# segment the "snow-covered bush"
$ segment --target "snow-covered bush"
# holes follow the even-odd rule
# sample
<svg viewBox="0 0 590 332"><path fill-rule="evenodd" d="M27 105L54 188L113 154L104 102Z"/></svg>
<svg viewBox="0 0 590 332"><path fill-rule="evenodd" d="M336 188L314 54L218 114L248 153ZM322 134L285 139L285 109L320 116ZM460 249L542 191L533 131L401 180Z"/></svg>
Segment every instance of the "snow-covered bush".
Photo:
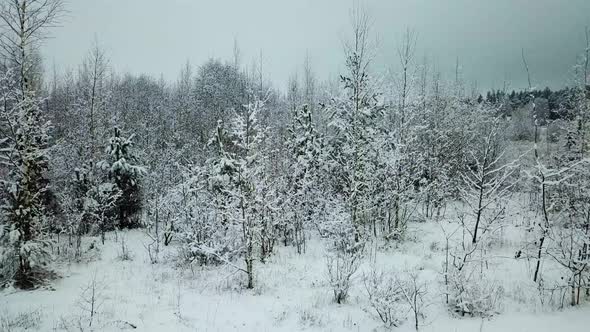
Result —
<svg viewBox="0 0 590 332"><path fill-rule="evenodd" d="M372 309L387 327L396 327L406 319L407 310L403 296L402 290L392 274L386 274L373 269L367 274L365 274L363 280L368 299Z"/></svg>
<svg viewBox="0 0 590 332"><path fill-rule="evenodd" d="M500 312L504 295L504 286L490 276L488 260L485 253L494 238L494 231L483 231L477 242L472 242L472 234L462 221L454 232L447 232L443 230L447 239L446 258L443 267L444 282L446 290L445 297L450 310L463 316L467 314L473 316L488 317ZM449 251L449 238L459 230L463 230L462 237L455 247ZM460 217L461 222L463 217Z"/></svg>
<svg viewBox="0 0 590 332"><path fill-rule="evenodd" d="M117 201L122 197L122 192L115 184L106 182L91 187L84 199L84 203L83 209L87 216L96 222L96 225L90 225L90 230L97 233L100 233L102 242L104 245L105 237L105 232L113 230L116 226L114 217Z"/></svg>
<svg viewBox="0 0 590 332"><path fill-rule="evenodd" d="M117 254L117 258L122 261L129 261L133 260L133 254L130 250L127 244L125 236L121 236L120 243L120 248Z"/></svg>
<svg viewBox="0 0 590 332"><path fill-rule="evenodd" d="M48 238L44 236L29 240L24 240L19 231L15 226L5 226L5 230L0 232L0 239L5 238L5 245L0 246L0 285L16 281L16 286L24 288L31 288L41 283L52 274L44 269L52 257L49 249L53 242Z"/></svg>
<svg viewBox="0 0 590 332"><path fill-rule="evenodd" d="M349 218L345 218L338 219L326 230L329 242L326 254L327 274L329 283L332 288L334 296L334 301L339 304L343 303L348 297L348 293L353 281L353 277L359 268L364 255L364 240L362 236L351 223Z"/></svg>
<svg viewBox="0 0 590 332"><path fill-rule="evenodd" d="M339 304L343 303L347 299L349 290L352 284L352 278L359 268L361 262L362 254L355 252L337 252L339 251L327 254L326 259L329 282L334 294L334 301Z"/></svg>
<svg viewBox="0 0 590 332"><path fill-rule="evenodd" d="M485 274L479 272L474 269L458 269L452 268L448 276L449 282L449 305L452 311L457 313L463 316L467 314L472 316L487 317L497 314L501 311L502 303L504 295L504 287L498 282L492 279Z"/></svg>
<svg viewBox="0 0 590 332"><path fill-rule="evenodd" d="M242 235L239 228L229 222L229 214L224 209L230 209L225 193L217 190L229 186L229 178L215 175L217 170L212 163L208 162L205 167L198 167L194 166L181 169L183 176L183 182L169 190L162 199L165 212L168 216L165 227L164 233L175 234L180 244L179 251L179 262L182 266L187 263L200 265L233 263L242 253L243 249L240 239Z"/></svg>
<svg viewBox="0 0 590 332"><path fill-rule="evenodd" d="M312 307L303 309L299 313L299 323L302 327L309 328L319 328L324 327L326 323L325 323L323 314L316 309Z"/></svg>
<svg viewBox="0 0 590 332"><path fill-rule="evenodd" d="M427 284L421 281L417 272L413 271L405 271L401 272L393 271L386 273L378 271L373 267L370 272L364 275L364 285L371 307L384 324L388 327L396 327L408 318L408 314L411 314L417 331L421 321L425 316L424 310L427 306L425 299L427 292Z"/></svg>
<svg viewBox="0 0 590 332"><path fill-rule="evenodd" d="M20 312L15 314L11 314L4 312L0 312L0 330L8 332L13 331L39 330L42 318L42 313L40 309L35 310Z"/></svg>
<svg viewBox="0 0 590 332"><path fill-rule="evenodd" d="M240 235L238 231L234 229L229 229L226 231L215 231L214 219L208 220L208 216L203 216L192 219L192 224L182 227L182 231L179 235L179 239L182 245L181 254L185 262L194 262L200 265L217 264L224 264L232 262L240 256L242 251L239 240Z"/></svg>

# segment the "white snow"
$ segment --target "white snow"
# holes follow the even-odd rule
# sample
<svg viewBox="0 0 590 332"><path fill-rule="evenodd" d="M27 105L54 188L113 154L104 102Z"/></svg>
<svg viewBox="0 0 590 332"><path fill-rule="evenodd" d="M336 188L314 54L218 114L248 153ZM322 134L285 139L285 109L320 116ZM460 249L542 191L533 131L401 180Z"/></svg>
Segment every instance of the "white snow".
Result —
<svg viewBox="0 0 590 332"><path fill-rule="evenodd" d="M16 320L19 316L38 321L33 330L48 331L79 330L112 331L131 329L131 323L139 331L378 331L385 330L368 303L361 277L372 265L383 271L418 270L422 279L428 281L428 307L421 331L451 332L484 331L520 331L551 332L560 330L587 331L588 306L584 305L574 308L567 307L560 311L540 304L535 285L530 279L530 266L523 260L516 260L513 255L527 233L522 225L526 216L513 214L511 218L513 224L502 231L501 241L488 252L491 276L506 289L501 313L490 318L459 317L447 310L444 301L441 272L444 255L444 239L440 225L434 222L411 223L406 242L385 246L381 243L371 243L361 269L356 275L349 299L342 305L333 304L331 289L327 283L324 250L321 239L311 237L306 254L298 255L295 248L280 246L266 264L256 262L255 289L246 291L242 286L246 276L229 266L178 268L175 263L176 248L174 244L164 249L159 264L151 264L144 245L152 241L140 230L107 234L107 241L103 247L98 238L84 238L84 246L95 242L101 253L88 263L62 263L54 268L64 275L44 288L31 291L8 289L0 291L0 328ZM98 310L89 329L89 312L82 310L80 303L81 295L96 274ZM118 259L123 236L134 259L125 262ZM408 320L395 331L414 331L413 322ZM455 225L443 221L445 229L452 229ZM545 266L545 274L551 270Z"/></svg>

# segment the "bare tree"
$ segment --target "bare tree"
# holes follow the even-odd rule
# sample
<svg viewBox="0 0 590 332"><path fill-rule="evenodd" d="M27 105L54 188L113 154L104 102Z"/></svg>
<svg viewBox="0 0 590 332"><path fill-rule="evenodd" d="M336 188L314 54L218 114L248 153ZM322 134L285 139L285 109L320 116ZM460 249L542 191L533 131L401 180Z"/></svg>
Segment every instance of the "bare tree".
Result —
<svg viewBox="0 0 590 332"><path fill-rule="evenodd" d="M587 86L588 84L588 74L590 58L590 30L587 26L585 29L586 44L584 62L584 85Z"/></svg>
<svg viewBox="0 0 590 332"><path fill-rule="evenodd" d="M78 102L79 106L87 113L89 134L90 135L89 152L91 167L95 165L96 161L97 145L97 132L98 126L97 119L104 108L106 103L106 83L109 66L109 62L104 51L95 39L93 46L84 60L79 72L81 85L81 98Z"/></svg>
<svg viewBox="0 0 590 332"><path fill-rule="evenodd" d="M31 91L31 78L34 74L32 71L34 67L34 55L41 42L49 36L45 28L56 27L62 18L65 11L63 0L11 0L0 3L0 20L3 24L4 33L0 39L0 48L5 58L11 62L18 70L20 88L23 93Z"/></svg>
<svg viewBox="0 0 590 332"><path fill-rule="evenodd" d="M233 64L234 68L236 71L240 69L241 61L241 52L238 41L237 37L234 37L233 50Z"/></svg>
<svg viewBox="0 0 590 332"><path fill-rule="evenodd" d="M77 304L80 309L88 314L89 327L92 327L95 317L101 308L104 303L104 297L102 293L105 287L103 283L97 279L97 273L95 272L92 278L86 286L82 288L82 291L78 300Z"/></svg>
<svg viewBox="0 0 590 332"><path fill-rule="evenodd" d="M419 331L420 320L425 318L424 310L428 304L425 302L428 291L428 287L427 283L423 281L419 281L418 273L414 271L415 272L408 272L404 279L398 280L397 283L402 295L402 297L406 302L413 314L415 331Z"/></svg>
<svg viewBox="0 0 590 332"><path fill-rule="evenodd" d="M310 54L306 53L303 66L303 80L304 100L312 112L312 115L315 108L316 88L316 79L313 72Z"/></svg>
<svg viewBox="0 0 590 332"><path fill-rule="evenodd" d="M408 28L404 34L402 42L398 47L397 51L401 67L402 75L399 90L400 90L399 105L400 118L399 120L401 128L403 128L406 122L406 104L410 91L409 72L415 53L417 41L417 34L412 30Z"/></svg>
<svg viewBox="0 0 590 332"><path fill-rule="evenodd" d="M363 105L370 96L364 95L367 93L366 88L368 77L368 69L373 57L371 53L371 47L369 39L369 35L371 27L371 23L367 12L361 7L358 6L353 8L351 15L351 21L353 33L352 40L344 43L345 53L347 56L347 61L350 68L351 75L349 83L353 91L354 113L359 113Z"/></svg>
<svg viewBox="0 0 590 332"><path fill-rule="evenodd" d="M539 222L538 225L540 229L540 235L538 243L538 247L535 270L534 272L533 281L536 283L539 278L543 247L551 226L549 219L549 216L547 204L547 183L546 168L542 163L540 159L538 147L538 123L535 118L534 125L534 155L537 173L534 177L537 179L540 186L541 196L541 209L543 217L543 222ZM529 67L525 55L524 49L522 49L521 55L522 57L523 65L527 75L528 86L528 90L532 91L531 77ZM535 105L533 102L533 115L535 112Z"/></svg>
<svg viewBox="0 0 590 332"><path fill-rule="evenodd" d="M294 112L300 107L301 101L301 96L298 76L296 71L289 79L288 85L287 98L289 103L289 107L290 111Z"/></svg>
<svg viewBox="0 0 590 332"><path fill-rule="evenodd" d="M369 210L368 204L371 183L369 171L374 165L373 150L371 146L374 137L372 133L376 120L381 115L381 106L377 101L377 93L370 76L369 67L374 57L374 44L369 40L371 29L371 24L369 16L361 6L355 6L351 12L352 38L344 43L347 71L346 75L341 75L341 80L347 93L347 99L338 107L332 118L341 117L344 121L340 124L335 124L334 128L344 136L347 146L345 156L339 156L339 161L345 170L345 180L347 188L346 199L350 211L352 223L360 234L360 227L367 219Z"/></svg>
<svg viewBox="0 0 590 332"><path fill-rule="evenodd" d="M485 129L483 139L469 153L468 165L467 170L462 174L463 184L460 188L462 198L469 207L474 217L474 223L472 235L472 243L476 243L479 229L483 226L484 230L501 217L504 211L502 202L509 193L515 182L509 183L515 170L515 162L507 163L503 162L505 151L499 143L499 122L495 118L490 121L484 121Z"/></svg>
<svg viewBox="0 0 590 332"><path fill-rule="evenodd" d="M429 64L428 59L425 55L420 69L420 79L419 83L420 93L420 100L422 103L422 110L425 115L427 113L423 111L426 110L427 104L428 94L427 90L428 86L428 75L430 68Z"/></svg>

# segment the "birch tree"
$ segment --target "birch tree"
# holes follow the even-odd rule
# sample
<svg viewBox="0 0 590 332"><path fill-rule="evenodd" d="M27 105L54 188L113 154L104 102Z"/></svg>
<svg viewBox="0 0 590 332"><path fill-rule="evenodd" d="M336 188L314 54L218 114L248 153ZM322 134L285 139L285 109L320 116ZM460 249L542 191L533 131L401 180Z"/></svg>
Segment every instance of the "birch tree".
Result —
<svg viewBox="0 0 590 332"><path fill-rule="evenodd" d="M0 40L0 48L4 56L11 64L12 68L14 68L16 81L21 91L23 99L28 92L40 86L35 86L34 78L40 74L33 71L40 68L35 63L35 58L41 41L47 37L47 28L54 27L58 25L64 13L64 5L63 0L11 0L0 3L0 18L5 32Z"/></svg>

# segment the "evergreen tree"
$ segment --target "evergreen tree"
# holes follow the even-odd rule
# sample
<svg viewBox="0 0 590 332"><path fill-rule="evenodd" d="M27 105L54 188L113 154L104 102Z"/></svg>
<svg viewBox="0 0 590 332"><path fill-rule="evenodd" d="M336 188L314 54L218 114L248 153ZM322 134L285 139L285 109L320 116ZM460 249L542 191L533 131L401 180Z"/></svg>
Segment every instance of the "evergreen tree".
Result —
<svg viewBox="0 0 590 332"><path fill-rule="evenodd" d="M26 288L34 286L38 281L37 267L41 267L50 260L49 242L46 232L48 222L44 212L49 182L46 177L49 157L47 151L50 125L44 118L39 106L39 101L31 91L23 96L20 92L4 91L3 101L4 105L12 105L8 112L2 114L3 125L12 134L0 141L0 161L9 173L0 180L3 192L0 219L0 242L2 246L0 253L0 266L4 267L0 277L15 280L19 286Z"/></svg>
<svg viewBox="0 0 590 332"><path fill-rule="evenodd" d="M140 182L141 178L146 172L144 167L136 164L137 159L132 152L133 144L133 136L127 138L123 136L119 128L115 127L108 147L106 151L108 159L100 163L102 168L108 172L108 176L117 186L121 193L116 203L118 218L118 226L122 228L134 228L139 226L140 222L138 215L142 207L142 196Z"/></svg>
<svg viewBox="0 0 590 332"><path fill-rule="evenodd" d="M288 206L288 212L289 225L287 226L299 253L305 251L305 229L311 225L315 215L318 211L316 209L321 200L318 190L320 179L318 176L321 156L321 151L320 140L312 120L312 113L307 104L302 107L294 110L292 125L290 132L291 137L290 142L291 158L291 162L289 166L288 185L288 192L286 202Z"/></svg>

